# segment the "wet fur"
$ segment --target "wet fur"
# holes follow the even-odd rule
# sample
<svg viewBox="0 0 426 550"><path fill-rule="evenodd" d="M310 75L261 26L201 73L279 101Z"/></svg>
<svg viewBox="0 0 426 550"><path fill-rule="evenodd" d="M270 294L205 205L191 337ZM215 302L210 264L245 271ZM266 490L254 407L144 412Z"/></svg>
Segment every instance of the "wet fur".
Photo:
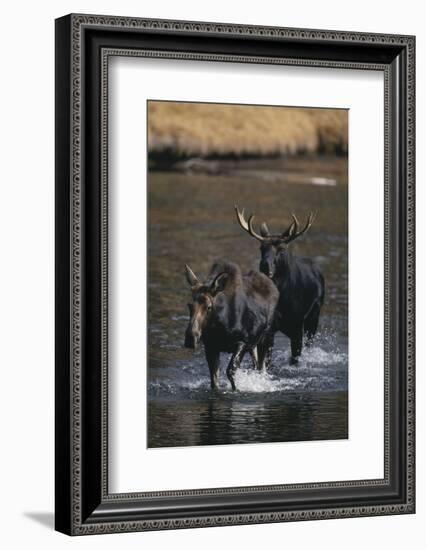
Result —
<svg viewBox="0 0 426 550"><path fill-rule="evenodd" d="M308 258L294 257L288 249L284 248L277 253L275 260L275 272L272 279L279 290L280 296L278 305L276 309L275 329L281 331L291 339L292 359L296 361L302 350L303 338L305 334L309 343L316 334L321 308L324 302L325 290L324 278L318 267Z"/></svg>
<svg viewBox="0 0 426 550"><path fill-rule="evenodd" d="M197 301L197 295L208 293L216 277L223 272L228 274L222 290L213 297L214 305L207 324L202 331L201 339L204 344L206 356L210 370L212 388L217 388L217 376L219 365L219 353L224 352L233 353L227 373L234 390L233 374L247 351L252 353L255 347L269 337L273 329L275 310L279 297L279 292L271 280L261 273L252 271L243 276L237 264L222 260L214 263L210 271L207 281L194 291L193 299Z"/></svg>
<svg viewBox="0 0 426 550"><path fill-rule="evenodd" d="M221 352L233 352L238 342L243 342L250 347L256 346L266 332L271 330L274 318L274 313L279 297L276 287L264 274L252 271L243 276L238 265L223 261L214 264L209 275L209 282L220 273L225 272L229 274L224 289L216 296L214 309L208 328L202 338L204 343L215 341L215 345Z"/></svg>

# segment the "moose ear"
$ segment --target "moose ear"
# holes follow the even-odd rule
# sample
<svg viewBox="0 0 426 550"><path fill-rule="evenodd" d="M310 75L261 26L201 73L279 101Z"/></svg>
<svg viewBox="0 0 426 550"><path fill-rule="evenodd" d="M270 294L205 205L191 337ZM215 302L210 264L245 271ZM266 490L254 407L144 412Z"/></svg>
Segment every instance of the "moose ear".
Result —
<svg viewBox="0 0 426 550"><path fill-rule="evenodd" d="M260 232L262 237L269 237L270 235L270 233L267 224L264 222L263 222L260 227Z"/></svg>
<svg viewBox="0 0 426 550"><path fill-rule="evenodd" d="M188 265L185 265L185 272L186 278L188 283L191 288L194 288L200 285L200 284L196 276Z"/></svg>
<svg viewBox="0 0 426 550"><path fill-rule="evenodd" d="M212 284L211 283L210 291L213 296L219 292L223 291L226 285L226 282L229 276L228 272L223 272L216 276Z"/></svg>

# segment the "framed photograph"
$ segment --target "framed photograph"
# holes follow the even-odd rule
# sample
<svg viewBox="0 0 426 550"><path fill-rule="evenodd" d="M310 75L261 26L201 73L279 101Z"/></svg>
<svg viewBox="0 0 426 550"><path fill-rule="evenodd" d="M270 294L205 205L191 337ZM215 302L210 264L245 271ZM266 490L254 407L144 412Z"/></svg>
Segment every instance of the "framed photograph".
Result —
<svg viewBox="0 0 426 550"><path fill-rule="evenodd" d="M72 14L56 20L56 530L73 535L415 513L414 405L414 304L415 38L406 36Z"/></svg>

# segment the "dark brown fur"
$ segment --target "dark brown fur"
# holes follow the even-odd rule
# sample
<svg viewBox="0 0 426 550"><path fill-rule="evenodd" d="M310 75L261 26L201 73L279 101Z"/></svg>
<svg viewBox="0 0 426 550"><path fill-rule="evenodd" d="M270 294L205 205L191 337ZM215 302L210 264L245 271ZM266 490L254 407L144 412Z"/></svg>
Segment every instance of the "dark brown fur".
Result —
<svg viewBox="0 0 426 550"><path fill-rule="evenodd" d="M191 287L193 301L190 305L190 319L185 338L185 346L192 348L201 340L204 344L207 361L209 365L212 389L217 389L217 380L220 352L232 353L232 357L227 370L227 374L233 389L235 389L234 374L246 352L250 352L258 366L263 366L264 356L257 361L256 346L261 345L262 349L270 349L264 343L270 340L276 306L278 302L279 294L274 284L265 275L253 271L243 276L238 265L222 260L214 263L205 283L199 283L191 270L187 278Z"/></svg>

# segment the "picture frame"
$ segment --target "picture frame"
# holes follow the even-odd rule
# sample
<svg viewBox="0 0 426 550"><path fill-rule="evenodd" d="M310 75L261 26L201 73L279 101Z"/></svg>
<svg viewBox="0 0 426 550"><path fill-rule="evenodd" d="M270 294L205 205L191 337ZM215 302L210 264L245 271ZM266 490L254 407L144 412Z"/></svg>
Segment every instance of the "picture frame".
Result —
<svg viewBox="0 0 426 550"><path fill-rule="evenodd" d="M72 14L56 20L56 168L56 346L55 381L55 529L69 535L79 535L122 532L415 513L414 243L415 157L415 40L412 36L146 19L111 16ZM108 207L108 98L107 81L109 56L133 56L137 51L141 57L219 61L381 71L384 76L384 134L385 282L384 479L371 479L198 490L110 493L108 489Z"/></svg>

